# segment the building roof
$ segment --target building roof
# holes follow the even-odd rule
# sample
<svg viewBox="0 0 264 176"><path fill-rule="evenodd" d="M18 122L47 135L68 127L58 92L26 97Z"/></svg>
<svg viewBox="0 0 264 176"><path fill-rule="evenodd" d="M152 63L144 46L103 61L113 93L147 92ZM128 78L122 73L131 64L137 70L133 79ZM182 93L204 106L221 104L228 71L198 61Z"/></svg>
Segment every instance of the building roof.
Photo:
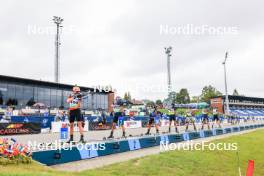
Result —
<svg viewBox="0 0 264 176"><path fill-rule="evenodd" d="M144 103L142 101L133 99L131 102L133 105L144 105Z"/></svg>
<svg viewBox="0 0 264 176"><path fill-rule="evenodd" d="M228 95L228 98L231 100L247 101L262 102L264 102L264 98L256 97L252 97L240 96ZM225 99L225 95L221 96L213 97L215 98L221 98Z"/></svg>
<svg viewBox="0 0 264 176"><path fill-rule="evenodd" d="M47 86L56 88L65 89L73 89L71 88L75 85L60 83L58 83L52 82L39 80L24 78L16 77L12 76L0 75L0 81L5 81L9 82L25 84ZM94 91L95 89L93 88L81 86L78 87L80 87L82 91ZM111 91L107 92L103 90L96 89L96 91L94 92L100 93L98 92L105 93L112 93Z"/></svg>

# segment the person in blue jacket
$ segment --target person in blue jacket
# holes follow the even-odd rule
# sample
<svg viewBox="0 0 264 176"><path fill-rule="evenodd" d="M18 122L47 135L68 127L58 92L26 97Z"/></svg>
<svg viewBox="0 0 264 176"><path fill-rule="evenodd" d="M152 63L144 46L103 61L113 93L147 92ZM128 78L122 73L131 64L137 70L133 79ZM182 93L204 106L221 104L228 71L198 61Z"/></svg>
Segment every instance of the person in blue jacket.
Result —
<svg viewBox="0 0 264 176"><path fill-rule="evenodd" d="M171 130L172 121L174 121L175 132L178 133L179 133L177 126L178 126L178 122L177 111L173 109L172 108L168 114L169 118L169 132L170 134Z"/></svg>
<svg viewBox="0 0 264 176"><path fill-rule="evenodd" d="M112 128L110 135L108 138L114 138L113 134L117 124L122 128L122 137L126 138L124 137L126 137L125 133L124 120L125 115L124 110L124 106L120 106L118 111L115 112L114 115L113 119Z"/></svg>
<svg viewBox="0 0 264 176"><path fill-rule="evenodd" d="M210 130L210 125L208 113L208 110L204 109L203 108L202 115L202 125L201 130L205 129L204 128L204 125L207 125L208 126L208 130Z"/></svg>
<svg viewBox="0 0 264 176"><path fill-rule="evenodd" d="M159 129L161 114L161 112L160 112L155 109L150 115L149 121L147 127L148 129L146 134L144 135L148 135L150 134L150 130L153 123L155 124L156 132L158 135L159 133Z"/></svg>

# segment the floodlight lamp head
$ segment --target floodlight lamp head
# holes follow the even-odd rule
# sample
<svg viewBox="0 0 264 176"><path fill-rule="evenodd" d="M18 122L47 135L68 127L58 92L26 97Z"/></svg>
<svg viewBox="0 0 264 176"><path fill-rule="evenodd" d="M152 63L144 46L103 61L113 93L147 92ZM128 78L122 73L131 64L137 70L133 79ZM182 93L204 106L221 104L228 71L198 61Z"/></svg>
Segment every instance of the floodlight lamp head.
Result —
<svg viewBox="0 0 264 176"><path fill-rule="evenodd" d="M166 54L170 54L170 53L172 49L171 45L170 47L166 48L165 46L165 52Z"/></svg>
<svg viewBox="0 0 264 176"><path fill-rule="evenodd" d="M61 24L61 23L63 20L61 17L55 16L53 18L54 23L57 24Z"/></svg>

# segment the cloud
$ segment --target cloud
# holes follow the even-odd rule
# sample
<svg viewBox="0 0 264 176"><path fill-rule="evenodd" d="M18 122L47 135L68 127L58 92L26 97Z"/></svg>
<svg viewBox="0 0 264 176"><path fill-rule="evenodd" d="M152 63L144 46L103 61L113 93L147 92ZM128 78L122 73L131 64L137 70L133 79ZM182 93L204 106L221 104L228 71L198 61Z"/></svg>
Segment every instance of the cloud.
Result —
<svg viewBox="0 0 264 176"><path fill-rule="evenodd" d="M199 95L203 86L211 84L224 93L223 68L221 63L223 59L225 51L229 50L230 56L228 63L228 86L230 94L236 87L241 94L252 96L264 96L264 86L262 76L264 72L260 65L264 63L263 59L262 44L264 40L263 25L261 21L264 17L263 2L258 0L248 1L235 0L231 2L227 0L214 2L208 0L188 1L175 1L171 0L159 1L123 1L119 0L109 1L104 0L72 1L53 0L41 1L26 0L24 1L13 0L1 2L0 10L0 20L3 25L0 29L1 74L53 81L54 53L54 34L49 32L45 33L44 31L55 27L52 21L52 16L56 15L64 17L61 39L61 81L65 83L80 84L85 86L104 85L110 84L117 89L119 94L123 95L124 91L130 91L135 98L164 99L167 95L166 90L150 92L137 88L143 85L151 87L163 87L167 84L166 57L163 47L173 46L171 61L173 87L177 91L181 88L188 88L192 95ZM189 24L197 27L205 25L213 28L222 27L234 27L238 30L236 34L213 35L206 33L202 35L160 34L160 26L183 27ZM36 27L43 31L35 34L29 31L29 27Z"/></svg>

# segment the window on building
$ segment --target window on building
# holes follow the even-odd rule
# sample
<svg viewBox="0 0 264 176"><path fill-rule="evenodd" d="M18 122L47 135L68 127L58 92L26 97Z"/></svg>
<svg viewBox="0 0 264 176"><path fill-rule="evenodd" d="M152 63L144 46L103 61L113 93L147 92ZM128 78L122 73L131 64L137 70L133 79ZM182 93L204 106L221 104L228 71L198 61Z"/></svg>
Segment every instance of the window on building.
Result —
<svg viewBox="0 0 264 176"><path fill-rule="evenodd" d="M23 105L31 105L34 98L34 93L33 89L34 90L32 86L23 86Z"/></svg>
<svg viewBox="0 0 264 176"><path fill-rule="evenodd" d="M16 94L16 98L18 102L17 103L18 106L25 106L26 103L23 98L24 98L23 91L23 86L21 85L16 85L16 91L15 89Z"/></svg>
<svg viewBox="0 0 264 176"><path fill-rule="evenodd" d="M0 105L4 105L6 103L7 95L7 85L4 83L0 83Z"/></svg>

